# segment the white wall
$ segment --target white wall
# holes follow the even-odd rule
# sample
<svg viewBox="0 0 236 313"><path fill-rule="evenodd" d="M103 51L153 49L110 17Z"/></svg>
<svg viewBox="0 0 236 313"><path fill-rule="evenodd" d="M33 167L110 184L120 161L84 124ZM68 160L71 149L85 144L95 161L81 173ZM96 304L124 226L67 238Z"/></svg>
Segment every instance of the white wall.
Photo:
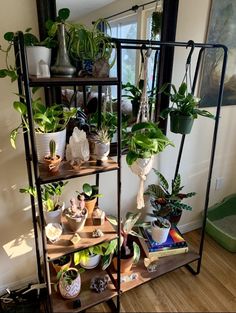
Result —
<svg viewBox="0 0 236 313"><path fill-rule="evenodd" d="M2 79L0 86L0 101L1 105L0 126L0 171L1 175L0 186L1 195L0 200L0 258L1 270L0 289L20 281L27 280L35 276L35 265L34 242L32 238L32 231L30 210L25 208L29 205L29 199L18 192L19 187L27 185L27 177L24 158L23 140L18 140L16 152L11 147L9 141L9 133L20 121L18 116L12 108L12 101L17 98L11 92L17 92L17 83L11 84L8 79ZM183 183L187 186L186 191L195 191L199 194L191 202L194 207L193 212L185 214L181 222L190 226L198 223L203 204L203 200L206 183L206 175L209 162L210 143L213 126L212 121L200 117L195 123L192 134L187 136L181 168ZM236 125L232 122L236 114L236 107L223 107L216 158L216 164L213 177L224 177L224 188L219 191L211 191L211 204L219 200L224 196L235 190L236 184L234 177L236 146L236 142L233 135L236 131ZM179 18L177 32L177 40L186 40L204 41L205 31L209 5L210 0L180 0ZM37 31L36 6L33 0L2 0L0 16L1 22L1 37L5 32L10 30L25 29L30 26ZM135 209L135 199L138 186L138 180L127 167L124 160L122 160L122 211ZM116 199L116 175L111 172L101 175L101 192L105 194L100 203L102 208L111 213L115 213ZM169 133L170 138L176 143L176 149L169 148L156 159L154 166L159 168L170 180L173 176L179 137ZM184 63L182 55L177 54L174 70L174 82L179 82L183 75ZM79 190L85 178L79 180L73 179L66 188L65 199L68 203L69 198L75 194L73 190ZM155 182L155 178L152 173L145 184ZM0 67L4 67L4 60L1 56ZM93 177L88 177L87 182L94 182Z"/></svg>

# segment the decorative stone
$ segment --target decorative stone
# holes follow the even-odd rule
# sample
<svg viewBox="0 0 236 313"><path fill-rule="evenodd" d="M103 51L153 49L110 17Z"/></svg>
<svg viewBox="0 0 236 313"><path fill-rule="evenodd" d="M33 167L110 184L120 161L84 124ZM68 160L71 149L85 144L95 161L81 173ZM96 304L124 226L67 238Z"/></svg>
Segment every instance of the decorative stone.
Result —
<svg viewBox="0 0 236 313"><path fill-rule="evenodd" d="M92 234L93 239L94 238L98 238L104 236L104 233L99 229L95 229Z"/></svg>
<svg viewBox="0 0 236 313"><path fill-rule="evenodd" d="M102 277L93 277L90 284L90 289L94 290L98 293L100 293L106 290L108 285L108 279L109 281L108 275L106 275Z"/></svg>
<svg viewBox="0 0 236 313"><path fill-rule="evenodd" d="M78 166L79 165L84 161L88 161L90 156L89 149L89 145L88 141L86 137L86 133L82 130L79 130L76 126L73 131L72 135L69 140L69 143L66 148L66 157L67 161L71 161L71 163Z"/></svg>

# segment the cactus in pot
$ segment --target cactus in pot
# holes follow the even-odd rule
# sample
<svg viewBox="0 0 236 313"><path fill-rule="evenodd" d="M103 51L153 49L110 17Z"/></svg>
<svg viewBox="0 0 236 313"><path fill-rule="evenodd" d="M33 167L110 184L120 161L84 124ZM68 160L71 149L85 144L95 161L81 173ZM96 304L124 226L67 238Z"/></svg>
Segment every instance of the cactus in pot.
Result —
<svg viewBox="0 0 236 313"><path fill-rule="evenodd" d="M62 159L61 158L59 155L56 155L56 144L55 140L50 140L49 144L49 148L50 154L44 157L44 162L50 173L57 173L59 169L61 162Z"/></svg>

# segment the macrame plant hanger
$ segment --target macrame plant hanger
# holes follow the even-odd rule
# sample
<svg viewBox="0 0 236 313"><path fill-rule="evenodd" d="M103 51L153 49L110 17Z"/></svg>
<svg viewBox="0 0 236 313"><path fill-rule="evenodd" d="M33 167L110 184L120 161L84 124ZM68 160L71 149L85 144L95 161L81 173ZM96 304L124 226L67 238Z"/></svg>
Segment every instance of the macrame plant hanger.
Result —
<svg viewBox="0 0 236 313"><path fill-rule="evenodd" d="M151 48L147 48L144 45L141 49L142 60L139 80L143 80L143 86L142 93L140 101L140 105L137 117L136 123L145 122L149 122L149 104L147 92L147 75L148 61L152 51ZM146 177L150 171L152 167L153 161L153 157L147 159L139 159L131 166L131 170L132 170L134 174L138 175L140 179L140 183L139 190L137 196L137 209L140 209L144 207L144 200L143 196L144 190L144 184ZM144 54L144 49L146 51Z"/></svg>

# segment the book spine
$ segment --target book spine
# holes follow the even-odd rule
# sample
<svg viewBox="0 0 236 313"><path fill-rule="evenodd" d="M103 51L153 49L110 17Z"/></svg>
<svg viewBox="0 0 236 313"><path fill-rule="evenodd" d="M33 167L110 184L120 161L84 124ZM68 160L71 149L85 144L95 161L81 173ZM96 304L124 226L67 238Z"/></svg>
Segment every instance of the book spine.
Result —
<svg viewBox="0 0 236 313"><path fill-rule="evenodd" d="M171 255L175 255L185 253L189 252L188 251L188 247L186 247L182 248L170 249L159 251L153 252L149 252L148 258L149 256L149 258L155 256L160 258L161 257L169 256Z"/></svg>

